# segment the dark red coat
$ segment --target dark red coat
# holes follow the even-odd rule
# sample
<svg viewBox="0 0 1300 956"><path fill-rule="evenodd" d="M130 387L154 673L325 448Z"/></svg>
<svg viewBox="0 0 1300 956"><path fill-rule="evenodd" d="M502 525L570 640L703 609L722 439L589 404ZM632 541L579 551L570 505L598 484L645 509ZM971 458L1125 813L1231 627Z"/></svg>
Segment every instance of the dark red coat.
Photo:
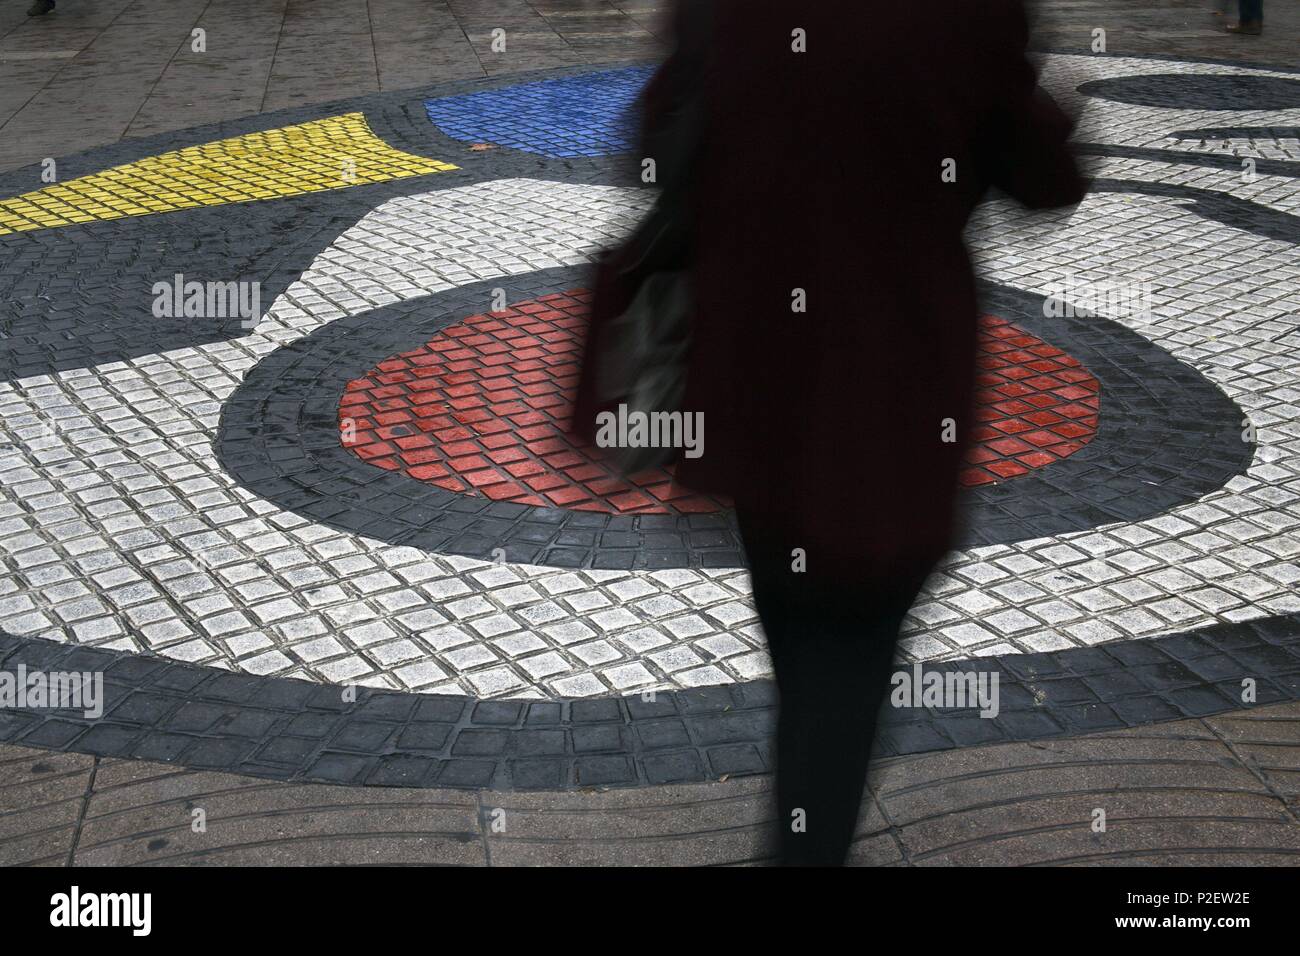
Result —
<svg viewBox="0 0 1300 956"><path fill-rule="evenodd" d="M1072 123L1039 88L1025 53L1027 23L1020 2L954 0L894 5L838 0L801 4L768 0L719 0L707 38L687 32L646 93L646 142L683 88L703 90L708 120L703 153L691 172L695 192L694 335L685 409L704 412L704 455L680 464L678 478L695 489L724 494L792 529L813 555L851 564L855 575L886 573L904 563L930 564L950 546L957 469L970 430L977 317L974 277L961 234L973 208L991 185L1036 209L1077 203L1087 188L1065 143ZM616 281L617 250L597 273L593 329L623 309L631 292ZM574 428L589 435L594 409L588 368L579 389ZM942 421L956 419L959 442L942 442ZM792 52L792 30L805 30L807 52ZM806 313L791 311L793 289L805 290ZM956 182L942 181L945 159L956 162Z"/></svg>

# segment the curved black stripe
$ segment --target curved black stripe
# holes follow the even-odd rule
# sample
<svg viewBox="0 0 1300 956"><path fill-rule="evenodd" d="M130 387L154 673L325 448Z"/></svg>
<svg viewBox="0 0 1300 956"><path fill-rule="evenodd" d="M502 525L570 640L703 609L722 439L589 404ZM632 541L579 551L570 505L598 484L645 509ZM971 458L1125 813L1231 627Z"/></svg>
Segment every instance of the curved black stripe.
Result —
<svg viewBox="0 0 1300 956"><path fill-rule="evenodd" d="M1091 181L1091 190L1097 192L1116 192L1175 198L1189 201L1184 208L1196 215L1264 238L1300 245L1300 217L1272 209L1219 191L1173 184L1100 178ZM1300 175L1299 163L1296 173Z"/></svg>
<svg viewBox="0 0 1300 956"><path fill-rule="evenodd" d="M483 309L495 287L504 288L511 302L583 284L586 270L567 268L474 284L332 322L267 356L225 402L214 448L225 470L250 491L323 524L397 544L491 560L500 548L510 561L558 566L603 568L736 567L744 563L732 514L619 516L497 502L456 493L369 465L340 445L336 412L346 384L392 355L420 346L439 330ZM1143 520L1217 489L1249 465L1254 447L1242 439L1244 413L1211 382L1150 341L1107 318L1045 318L1042 297L986 284L983 306L1079 359L1100 381L1102 410L1097 436L1075 455L1007 482L965 490L961 500L966 518L962 546L1002 543L1087 529L1104 523Z"/></svg>
<svg viewBox="0 0 1300 956"><path fill-rule="evenodd" d="M183 766L286 780L312 780L346 784L511 789L557 789L716 780L722 776L771 772L776 693L770 680L661 693L654 696L555 701L497 701L355 688L355 700L344 700L344 688L283 678L260 677L153 657L0 634L0 670L103 672L105 693L104 716L94 720L70 711L0 709L0 740L27 747L170 762ZM924 666L925 672L998 674L999 713L986 719L972 709L886 708L875 752L888 756L1139 726L1244 709L1244 681L1253 682L1254 704L1300 699L1300 614L1236 624L1219 624L1178 634L1047 653L982 658Z"/></svg>

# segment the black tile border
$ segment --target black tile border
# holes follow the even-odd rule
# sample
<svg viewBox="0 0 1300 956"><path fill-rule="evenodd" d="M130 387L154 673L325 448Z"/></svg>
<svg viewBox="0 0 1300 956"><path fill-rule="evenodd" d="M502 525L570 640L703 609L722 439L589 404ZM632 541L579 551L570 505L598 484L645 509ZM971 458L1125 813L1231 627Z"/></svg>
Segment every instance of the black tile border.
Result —
<svg viewBox="0 0 1300 956"><path fill-rule="evenodd" d="M480 282L336 320L267 355L224 403L214 449L224 470L250 492L330 527L428 551L493 560L503 551L507 561L562 567L619 570L742 566L743 550L732 514L623 516L507 503L452 492L366 463L338 443L337 406L346 384L392 355L420 346L438 331L488 307L493 288L501 287L511 302L572 288L586 282L586 269L567 267ZM1249 466L1255 446L1242 440L1244 413L1213 384L1159 346L1119 324L1103 318L1046 318L1041 296L984 283L982 306L1077 358L1101 384L1101 417L1095 438L1072 456L1003 483L962 490L965 531L958 547L995 544L1088 529L1104 523L1142 520L1214 491Z"/></svg>
<svg viewBox="0 0 1300 956"><path fill-rule="evenodd" d="M360 110L374 134L396 150L457 165L455 170L278 198L189 209L0 235L0 300L10 304L0 312L0 382L119 361L127 362L158 352L230 340L248 334L237 319L156 319L151 313L153 284L179 273L196 280L260 282L263 311L347 230L389 199L510 178L597 185L642 186L626 156L553 159L503 147L481 152L440 132L423 113L424 99L588 72L593 67L567 68L437 85L414 96L411 91L376 94L132 140L59 159L60 183L165 151ZM0 174L0 197L42 188L35 166ZM639 65L641 60L595 68Z"/></svg>
<svg viewBox="0 0 1300 956"><path fill-rule="evenodd" d="M355 688L355 701L344 701L344 686L252 675L125 652L0 635L0 671L91 671L104 673L104 715L96 720L68 711L0 709L0 741L24 747L171 763L190 769L221 771L272 779L357 785L514 790L558 790L700 782L772 770L776 692L771 680L657 693L651 701L638 696L555 701L489 700ZM1046 739L1207 716L1300 698L1300 613L1241 623L1220 623L1187 632L1046 653L979 658L923 665L923 671L998 673L1001 711L996 718L980 718L974 710L887 709L876 743L878 756L897 756L977 745ZM1256 681L1255 702L1241 699L1244 679Z"/></svg>
<svg viewBox="0 0 1300 956"><path fill-rule="evenodd" d="M499 548L507 561L571 568L662 569L687 566L730 568L743 566L743 551L732 513L626 516L509 503L457 493L370 465L339 444L338 401L347 383L394 354L422 345L440 330L490 308L493 288L505 289L507 302L515 302L589 283L585 267L562 267L519 276L490 279L331 322L264 357L224 403L213 449L222 467L239 485L279 506L334 528L432 552L495 560Z"/></svg>
<svg viewBox="0 0 1300 956"><path fill-rule="evenodd" d="M1270 159L1219 153L1205 153L1113 144L1080 143L1074 148L1077 154L1229 170L1237 174L1241 173L1243 159L1251 158L1258 174L1300 178L1300 161ZM1231 219L1218 219L1226 225L1259 232L1258 224L1274 221L1291 224L1275 230L1291 242L1300 234L1300 221L1296 217L1219 191L1166 183L1141 182L1143 186L1153 187L1148 195L1173 195L1207 204L1212 208L1227 204L1240 211ZM1140 181L1094 179L1091 191L1118 191L1106 187L1112 183L1125 185L1128 192L1144 192L1133 187ZM1154 186L1165 190L1157 193Z"/></svg>
<svg viewBox="0 0 1300 956"><path fill-rule="evenodd" d="M1127 76L1108 77L1086 81L1076 88L1079 93L1094 98L1157 109L1198 110L1221 112L1259 110L1281 111L1300 107L1300 80L1280 77L1234 74L1192 73L1153 73ZM1267 105L1260 105L1259 99L1274 97Z"/></svg>

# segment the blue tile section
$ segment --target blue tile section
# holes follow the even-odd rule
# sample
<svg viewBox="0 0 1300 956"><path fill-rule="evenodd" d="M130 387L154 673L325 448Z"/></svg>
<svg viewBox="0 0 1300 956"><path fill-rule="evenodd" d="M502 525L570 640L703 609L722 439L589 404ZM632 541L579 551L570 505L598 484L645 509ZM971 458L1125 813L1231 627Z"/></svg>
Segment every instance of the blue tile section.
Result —
<svg viewBox="0 0 1300 956"><path fill-rule="evenodd" d="M655 69L650 65L588 73L508 87L428 100L424 103L430 120L445 134L460 141L491 143L553 158L594 157L627 151L634 146L636 124L630 109Z"/></svg>

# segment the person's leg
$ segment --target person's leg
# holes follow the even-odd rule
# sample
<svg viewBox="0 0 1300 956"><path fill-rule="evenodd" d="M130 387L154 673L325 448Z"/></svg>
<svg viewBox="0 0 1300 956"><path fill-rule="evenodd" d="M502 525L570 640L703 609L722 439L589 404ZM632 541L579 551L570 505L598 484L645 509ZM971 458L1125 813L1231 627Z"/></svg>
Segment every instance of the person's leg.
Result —
<svg viewBox="0 0 1300 956"><path fill-rule="evenodd" d="M1262 0L1239 0L1239 14L1238 23L1233 27L1229 27L1230 32L1243 33L1259 33L1262 27Z"/></svg>
<svg viewBox="0 0 1300 956"><path fill-rule="evenodd" d="M881 604L862 608L862 614L793 623L777 641L782 647L776 670L781 693L778 726L778 770L777 789L782 859L788 865L842 865L851 845L864 789L877 715L888 690L897 629L904 612Z"/></svg>
<svg viewBox="0 0 1300 956"><path fill-rule="evenodd" d="M925 579L916 573L894 582L865 582L860 588L826 583L812 554L808 568L799 572L792 567L796 536L782 535L742 511L741 526L753 579L755 602L764 628L780 694L777 736L777 793L779 846L782 862L788 865L841 865L851 844L863 792L877 714L888 691L895 643L901 621Z"/></svg>

